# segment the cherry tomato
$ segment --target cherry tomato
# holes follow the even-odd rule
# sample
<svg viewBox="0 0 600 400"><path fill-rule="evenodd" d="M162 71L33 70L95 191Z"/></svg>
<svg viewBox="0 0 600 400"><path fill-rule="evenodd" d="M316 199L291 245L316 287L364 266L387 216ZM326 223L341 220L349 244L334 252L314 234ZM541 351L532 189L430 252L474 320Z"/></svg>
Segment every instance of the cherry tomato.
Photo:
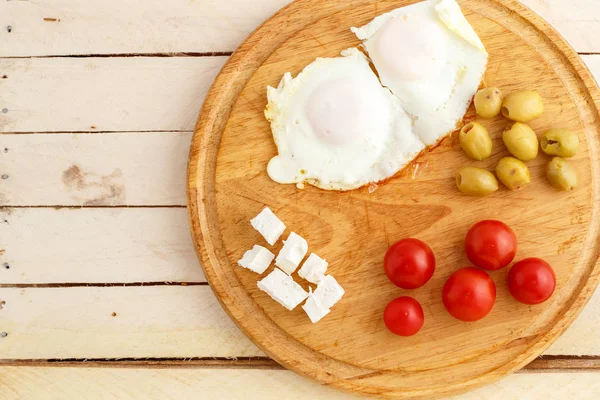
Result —
<svg viewBox="0 0 600 400"><path fill-rule="evenodd" d="M494 220L485 220L479 222L472 227L468 232L465 239L465 251L470 261L478 267L488 270L497 270L505 267L514 259L517 249L517 239L515 234L512 229L502 222Z"/></svg>
<svg viewBox="0 0 600 400"><path fill-rule="evenodd" d="M550 298L554 291L556 284L556 280L554 272L551 266L543 260L538 258L527 258L514 264L508 273L507 280L509 290L514 298L518 301L525 304L532 305L541 303Z"/></svg>
<svg viewBox="0 0 600 400"><path fill-rule="evenodd" d="M433 275L435 268L435 257L430 247L426 244L418 239L408 238L399 241L392 245L386 253L384 260L384 266L387 277L397 286L404 289L413 289L423 286Z"/></svg>
<svg viewBox="0 0 600 400"><path fill-rule="evenodd" d="M486 316L491 310L494 304L496 296L496 288L494 282L486 272L473 267L467 267L454 272L447 281L444 286L442 295L444 306L451 315L459 320L469 322L478 320Z"/></svg>
<svg viewBox="0 0 600 400"><path fill-rule="evenodd" d="M402 296L391 301L386 307L384 313L384 322L387 328L394 334L402 336L411 336L417 333L423 325L424 321L424 317L423 310L419 302L413 298L408 296Z"/></svg>

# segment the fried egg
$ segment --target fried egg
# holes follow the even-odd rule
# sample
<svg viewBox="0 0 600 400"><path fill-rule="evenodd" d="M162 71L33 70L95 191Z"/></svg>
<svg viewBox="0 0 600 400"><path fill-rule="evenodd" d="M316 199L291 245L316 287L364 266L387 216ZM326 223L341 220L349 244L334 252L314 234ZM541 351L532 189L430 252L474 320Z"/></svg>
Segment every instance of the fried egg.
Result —
<svg viewBox="0 0 600 400"><path fill-rule="evenodd" d="M398 97L403 109L415 119L414 131L426 146L432 146L459 127L470 103L481 83L486 69L488 56L483 44L464 16L455 0L426 0L382 14L363 27L351 29L363 41L363 45L374 65L382 84Z"/></svg>
<svg viewBox="0 0 600 400"><path fill-rule="evenodd" d="M268 164L267 171L270 178L279 183L308 183L323 189L334 190L349 190L390 177L415 158L426 145L413 132L413 120L403 109L400 99L392 94L389 89L382 87L366 56L355 47L342 52L342 56L331 58L318 58L306 67L294 79L289 72L284 75L277 88L267 87L268 104L264 114L269 121L278 153Z"/></svg>

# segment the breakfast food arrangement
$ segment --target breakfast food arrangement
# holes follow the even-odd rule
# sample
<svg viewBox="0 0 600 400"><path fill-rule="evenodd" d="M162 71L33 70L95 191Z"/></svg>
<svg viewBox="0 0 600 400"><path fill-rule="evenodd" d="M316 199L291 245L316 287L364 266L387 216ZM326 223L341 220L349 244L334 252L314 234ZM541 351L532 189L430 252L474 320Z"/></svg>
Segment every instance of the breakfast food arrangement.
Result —
<svg viewBox="0 0 600 400"><path fill-rule="evenodd" d="M501 0L360 1L336 4L319 0L298 0L256 31L226 65L216 81L198 122L190 162L190 200L192 231L211 287L234 321L267 354L294 371L345 390L393 398L434 398L452 395L503 377L539 355L571 322L597 282L598 227L593 218L600 200L594 171L598 171L597 139L600 128L594 103L572 97L597 91L581 63L548 27L530 30L541 23L525 9Z"/></svg>
<svg viewBox="0 0 600 400"><path fill-rule="evenodd" d="M430 0L394 10L379 16L363 27L350 29L362 40L369 59L357 48L346 49L337 58L320 58L307 66L295 78L287 71L277 87L267 87L268 103L265 110L279 154L270 160L267 168L269 176L278 183L296 183L300 190L305 182L323 189L346 190L381 181L394 175L417 157L425 148L436 144L459 127L472 99L478 117L491 118L501 114L515 123L501 135L506 148L514 157L501 158L496 168L496 176L510 190L520 189L530 182L530 173L524 162L537 158L539 145L536 133L526 123L543 114L543 100L537 91L526 90L514 92L504 98L500 88L484 88L476 92L482 83L488 55L483 44L454 0ZM306 254L308 246L304 239L292 231L275 261L276 269L257 285L290 311L308 297L304 308L313 323L325 316L345 292L335 281L333 291L339 293L329 307L321 307L323 286L310 295L280 271L292 275ZM494 283L485 272L465 268L452 276L444 288L444 303L449 312L458 319L469 321L480 319L490 311L496 296ZM435 264L433 252L427 245L415 239L405 239L390 247L385 258L385 272L392 282L401 288L412 289L423 286L433 275ZM481 161L492 155L492 141L485 127L477 122L470 122L459 129L460 146L468 157ZM496 178L487 170L465 167L458 172L456 182L462 193L478 196L490 194L498 189ZM465 311L454 311L457 295L477 299L478 286L464 283L459 295L446 288L460 285L461 280L474 281L485 279L484 285L491 284L486 297L491 299L479 316L460 318ZM565 129L551 129L544 136L544 153L573 156L577 153L578 135ZM553 186L562 190L573 190L577 183L576 171L562 158L555 157L547 166L547 178ZM272 247L286 226L266 207L251 223ZM274 255L256 244L237 264L260 274L265 271ZM313 252L298 275L318 285L328 264ZM514 257L516 246L515 242L508 262L483 253L498 249L492 244L474 255L483 259L481 268L494 269L505 267ZM402 318L395 314L385 321L391 331L416 333L419 329L391 328L402 324ZM541 282L534 277L523 283L524 290L535 291ZM258 269L246 266L253 255L262 262ZM406 53L419 55L418 62L406 62ZM398 298L388 305L385 315L391 315L390 306L397 307ZM486 268L488 263L503 263L498 268ZM403 314L409 326L413 315ZM477 230L472 241L484 235ZM467 309L472 306L462 301L462 308ZM369 58L378 74L371 70ZM323 270L314 274L317 265Z"/></svg>

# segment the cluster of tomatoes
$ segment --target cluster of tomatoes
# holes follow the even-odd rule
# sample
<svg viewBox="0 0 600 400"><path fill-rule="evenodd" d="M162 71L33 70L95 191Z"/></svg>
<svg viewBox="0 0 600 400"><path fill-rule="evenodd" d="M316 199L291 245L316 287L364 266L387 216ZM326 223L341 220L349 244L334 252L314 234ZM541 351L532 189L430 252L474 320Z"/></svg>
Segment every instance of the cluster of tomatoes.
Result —
<svg viewBox="0 0 600 400"><path fill-rule="evenodd" d="M483 269L471 267L462 268L453 273L445 283L442 293L442 297L445 308L453 317L462 321L471 322L483 318L492 310L496 297L496 287L494 282L485 270L499 270L509 265L515 257L517 249L517 239L513 230L501 221L485 220L474 225L466 235L464 247L469 260L476 266ZM385 255L384 264L386 275L397 286L404 289L413 289L423 286L433 275L436 263L434 253L428 245L417 239L410 238L401 240L390 247ZM554 271L548 263L538 258L526 258L514 264L508 273L507 280L509 291L517 301L530 305L542 303L548 299L554 291L556 283ZM402 296L390 302L384 312L384 322L390 331L401 336L412 336L420 330L424 322L423 309L417 300L408 296Z"/></svg>

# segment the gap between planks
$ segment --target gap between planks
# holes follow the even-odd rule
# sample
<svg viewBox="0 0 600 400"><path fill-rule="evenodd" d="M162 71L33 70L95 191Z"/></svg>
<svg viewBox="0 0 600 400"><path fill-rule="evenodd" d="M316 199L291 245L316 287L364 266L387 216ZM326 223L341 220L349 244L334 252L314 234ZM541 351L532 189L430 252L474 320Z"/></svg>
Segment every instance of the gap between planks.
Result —
<svg viewBox="0 0 600 400"><path fill-rule="evenodd" d="M84 54L62 55L23 56L6 56L0 57L0 59L21 59L44 58L110 58L145 57L156 57L160 58L173 57L208 57L231 56L234 51L217 51L215 52L185 52L163 53L133 53L97 54Z"/></svg>
<svg viewBox="0 0 600 400"><path fill-rule="evenodd" d="M118 130L88 130L86 131L20 131L2 132L1 135L27 135L50 134L71 134L75 135L94 134L124 134L131 133L129 134L152 133L193 133L193 131L187 130L124 130L126 131Z"/></svg>
<svg viewBox="0 0 600 400"><path fill-rule="evenodd" d="M25 360L9 359L0 360L0 366L58 367L66 367L127 368L134 368L138 367L162 369L172 368L209 369L254 369L281 370L286 369L275 361L267 357L190 357L188 358L130 358L108 359L29 359ZM516 373L572 372L600 372L600 356L543 356L536 359Z"/></svg>
<svg viewBox="0 0 600 400"><path fill-rule="evenodd" d="M163 58L202 57L228 57L232 55L233 51L220 51L215 52L187 52L165 53L126 53L104 54L84 54L62 55L23 56L2 56L0 59L36 59L59 58L129 58L133 57L146 58ZM600 52L577 52L581 56L587 56L600 55Z"/></svg>
<svg viewBox="0 0 600 400"><path fill-rule="evenodd" d="M85 287L130 287L153 286L209 286L208 282L172 282L165 281L161 282L135 282L113 283L90 283L80 282L58 283L38 283L16 284L0 284L0 289L5 288L62 288Z"/></svg>
<svg viewBox="0 0 600 400"><path fill-rule="evenodd" d="M40 208L44 209L49 208L57 210L62 209L106 209L129 208L135 209L136 208L178 208L183 209L187 208L187 205L17 205L3 204L0 208L0 210L19 209L23 209Z"/></svg>

